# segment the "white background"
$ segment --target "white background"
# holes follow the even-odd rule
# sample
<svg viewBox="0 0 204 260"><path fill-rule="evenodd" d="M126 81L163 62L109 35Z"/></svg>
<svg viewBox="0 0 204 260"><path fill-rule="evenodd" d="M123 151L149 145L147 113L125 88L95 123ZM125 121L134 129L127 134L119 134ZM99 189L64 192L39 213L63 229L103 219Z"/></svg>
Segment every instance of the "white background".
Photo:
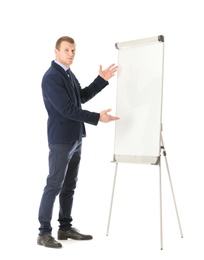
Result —
<svg viewBox="0 0 204 260"><path fill-rule="evenodd" d="M203 205L204 194L203 183L204 168L203 163L204 128L203 123L203 92L204 82L203 73L204 47L203 27L204 21L202 0L183 0L173 1L161 0L121 1L111 0L37 1L13 0L0 3L1 49L0 99L1 141L1 230L1 254L4 259L11 259L11 255L20 259L38 258L55 259L61 257L68 259L138 259L203 259L204 255L203 244L204 220ZM111 223L108 237L106 232L115 165L111 163L113 149L114 123L106 124L99 123L97 127L87 125L87 137L84 141L83 153L73 211L74 225L83 233L90 233L95 238L91 241L63 241L63 248L59 250L48 249L36 245L39 224L37 218L40 200L48 171L46 124L47 117L41 95L41 79L54 57L54 46L57 39L64 34L74 38L77 44L77 52L72 69L83 87L87 85L97 76L100 63L104 68L113 63L117 63L117 51L114 43L161 35L165 36L165 60L163 114L163 135L184 237L181 239L164 162L162 166L163 214L163 250L160 250L159 206L159 178L157 166L135 165L119 165ZM115 110L116 76L110 80L110 85L83 108L98 112L109 107ZM57 220L58 206L56 201L53 216L53 235L56 239L58 225Z"/></svg>

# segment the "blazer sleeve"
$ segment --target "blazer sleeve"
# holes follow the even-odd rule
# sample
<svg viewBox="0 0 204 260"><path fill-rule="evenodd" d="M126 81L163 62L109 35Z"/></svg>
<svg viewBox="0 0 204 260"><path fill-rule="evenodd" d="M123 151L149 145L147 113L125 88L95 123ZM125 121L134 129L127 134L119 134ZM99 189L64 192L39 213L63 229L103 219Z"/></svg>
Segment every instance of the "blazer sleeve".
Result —
<svg viewBox="0 0 204 260"><path fill-rule="evenodd" d="M105 88L109 83L109 82L104 80L102 77L98 76L97 76L93 82L88 86L84 88L81 88L80 84L76 78L75 78L80 89L80 93L81 103L85 103L91 99Z"/></svg>

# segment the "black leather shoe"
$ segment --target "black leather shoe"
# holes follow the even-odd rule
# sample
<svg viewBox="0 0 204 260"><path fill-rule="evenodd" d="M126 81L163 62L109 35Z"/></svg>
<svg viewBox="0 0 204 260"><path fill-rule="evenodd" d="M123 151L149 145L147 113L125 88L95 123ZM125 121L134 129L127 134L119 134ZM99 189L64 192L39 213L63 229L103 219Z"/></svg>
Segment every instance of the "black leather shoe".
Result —
<svg viewBox="0 0 204 260"><path fill-rule="evenodd" d="M90 235L81 234L78 230L72 227L67 231L59 230L58 231L58 239L61 240L67 240L68 238L76 240L91 240L93 237Z"/></svg>
<svg viewBox="0 0 204 260"><path fill-rule="evenodd" d="M40 245L42 245L46 247L53 248L60 248L62 247L61 243L60 243L54 239L51 235L47 234L49 235L38 236L37 240L37 244Z"/></svg>

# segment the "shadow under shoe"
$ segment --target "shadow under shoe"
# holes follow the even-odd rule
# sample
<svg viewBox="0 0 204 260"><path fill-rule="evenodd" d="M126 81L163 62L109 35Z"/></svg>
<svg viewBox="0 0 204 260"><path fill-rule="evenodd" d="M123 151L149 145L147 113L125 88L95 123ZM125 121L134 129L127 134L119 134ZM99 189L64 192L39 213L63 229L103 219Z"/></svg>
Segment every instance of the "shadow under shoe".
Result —
<svg viewBox="0 0 204 260"><path fill-rule="evenodd" d="M37 244L40 245L51 248L61 248L62 246L62 244L57 241L49 234L41 236L39 235L37 239Z"/></svg>
<svg viewBox="0 0 204 260"><path fill-rule="evenodd" d="M67 240L69 237L69 239L80 240L90 240L94 238L90 235L81 234L76 228L71 227L68 231L64 231L59 229L58 232L58 240Z"/></svg>

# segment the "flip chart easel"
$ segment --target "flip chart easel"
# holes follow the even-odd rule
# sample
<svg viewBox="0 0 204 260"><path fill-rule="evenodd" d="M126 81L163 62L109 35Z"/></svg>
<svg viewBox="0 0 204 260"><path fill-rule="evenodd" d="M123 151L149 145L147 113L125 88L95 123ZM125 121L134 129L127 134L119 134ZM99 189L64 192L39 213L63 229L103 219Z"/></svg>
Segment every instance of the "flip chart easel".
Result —
<svg viewBox="0 0 204 260"><path fill-rule="evenodd" d="M162 135L162 114L163 92L164 57L164 35L136 40L118 43L114 44L118 51L118 63L117 86L116 115L121 119L115 122L115 127L114 150L113 161L115 164L115 174L113 184L108 222L107 231L107 236L109 232L111 217L118 165L121 163L147 164L159 166L160 211L160 231L161 249L163 249L162 205L162 193L161 170L161 156L163 151L165 160L177 217L181 235L183 237L179 216L178 212L172 183Z"/></svg>

